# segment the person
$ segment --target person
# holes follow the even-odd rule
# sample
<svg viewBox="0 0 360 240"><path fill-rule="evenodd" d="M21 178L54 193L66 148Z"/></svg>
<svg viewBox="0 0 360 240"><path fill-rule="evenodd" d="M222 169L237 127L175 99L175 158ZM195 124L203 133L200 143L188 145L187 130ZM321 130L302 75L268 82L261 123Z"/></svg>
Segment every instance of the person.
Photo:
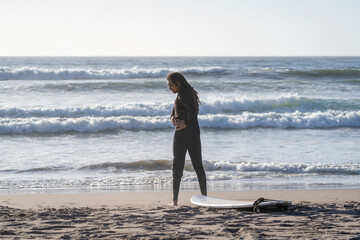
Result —
<svg viewBox="0 0 360 240"><path fill-rule="evenodd" d="M202 161L201 147L200 134L200 130L197 116L199 112L199 107L200 101L197 93L180 72L172 72L167 75L167 83L169 88L173 93L177 93L177 95L171 115L170 119L175 127L175 131L173 141L173 201L172 205L177 205L181 179L182 178L185 161L186 152L188 151L192 164L197 175L202 195L207 195L206 176Z"/></svg>

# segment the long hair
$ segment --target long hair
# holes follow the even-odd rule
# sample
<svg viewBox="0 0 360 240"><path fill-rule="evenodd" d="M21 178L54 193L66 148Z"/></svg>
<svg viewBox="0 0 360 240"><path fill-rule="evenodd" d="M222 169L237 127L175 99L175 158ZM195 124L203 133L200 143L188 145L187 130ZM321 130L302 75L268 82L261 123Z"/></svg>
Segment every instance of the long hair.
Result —
<svg viewBox="0 0 360 240"><path fill-rule="evenodd" d="M180 88L180 91L185 91L189 93L192 98L194 106L198 114L199 112L199 105L202 105L198 96L198 92L190 85L186 79L181 73L177 72L172 72L167 75L167 80L171 81L173 84Z"/></svg>

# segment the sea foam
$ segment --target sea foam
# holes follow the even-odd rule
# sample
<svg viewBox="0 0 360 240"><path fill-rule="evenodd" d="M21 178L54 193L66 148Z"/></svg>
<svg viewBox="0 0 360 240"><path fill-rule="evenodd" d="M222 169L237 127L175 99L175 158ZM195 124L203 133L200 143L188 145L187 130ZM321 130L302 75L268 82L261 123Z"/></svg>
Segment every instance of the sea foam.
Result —
<svg viewBox="0 0 360 240"><path fill-rule="evenodd" d="M281 68L251 68L247 69L233 68L229 68L218 66L193 66L176 68L174 67L163 67L147 68L136 66L125 68L69 68L61 67L57 68L35 67L28 66L16 67L0 66L0 80L64 80L87 79L125 79L148 78L164 78L169 72L178 71L188 75L204 75L208 76L220 74L238 75L244 78L282 79L342 79L358 79L360 76L360 70L356 68L342 69L335 68L331 69L303 69Z"/></svg>
<svg viewBox="0 0 360 240"><path fill-rule="evenodd" d="M128 130L143 130L168 129L173 127L168 116L134 116L90 117L67 118L60 117L40 118L33 117L29 118L0 118L0 134L19 133L17 134L28 133L53 133L76 132L97 132L123 129ZM293 128L302 129L346 127L360 127L360 111L332 111L304 113L296 111L292 113L277 113L273 112L267 113L254 113L244 112L243 114L235 115L216 114L202 115L199 118L200 127L206 128L223 129L237 129L260 128Z"/></svg>
<svg viewBox="0 0 360 240"><path fill-rule="evenodd" d="M86 79L124 79L147 78L152 78L165 77L169 72L178 71L187 74L193 74L200 75L207 74L222 73L226 71L226 69L218 66L202 67L174 68L150 68L152 69L140 68L135 66L131 68L113 69L100 69L68 68L51 68L29 67L12 68L8 67L0 67L0 80L63 80Z"/></svg>
<svg viewBox="0 0 360 240"><path fill-rule="evenodd" d="M336 111L340 110L345 111L356 111L360 110L360 99L350 99L346 100L332 99L325 99L309 98L294 96L281 96L276 98L247 98L223 99L203 100L200 109L200 115L216 114L235 115L241 114L246 112L255 113L264 113L275 112L281 114L297 112L309 113L316 112L323 112L332 110ZM120 105L97 105L93 106L63 107L52 108L46 107L6 107L0 108L0 118L22 118L41 117L45 118L52 117L75 118L82 117L101 117L124 116L168 116L173 106L173 102L161 103L136 103Z"/></svg>
<svg viewBox="0 0 360 240"><path fill-rule="evenodd" d="M281 173L284 174L327 174L350 175L360 175L360 164L351 164L344 163L340 164L328 163L268 163L246 162L211 161L205 160L203 162L205 170L208 172L231 172L236 178L236 174L256 172ZM141 161L129 162L105 162L96 164L86 165L78 168L50 167L36 168L32 169L12 170L18 173L25 173L63 171L106 171L110 172L125 171L170 171L172 168L172 160L139 160ZM186 160L184 171L194 171L194 170L190 161Z"/></svg>

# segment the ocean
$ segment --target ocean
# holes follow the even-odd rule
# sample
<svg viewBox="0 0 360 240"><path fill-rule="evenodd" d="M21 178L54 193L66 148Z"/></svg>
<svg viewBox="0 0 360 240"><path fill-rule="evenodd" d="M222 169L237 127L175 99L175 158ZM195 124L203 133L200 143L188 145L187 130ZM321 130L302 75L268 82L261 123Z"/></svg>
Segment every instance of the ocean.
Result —
<svg viewBox="0 0 360 240"><path fill-rule="evenodd" d="M202 153L210 191L333 189L360 188L360 57L0 57L0 194L100 192L115 191L172 191L172 140L174 131L169 116L176 96L167 88L166 75L172 71L181 71L198 92L201 102L199 120L201 129ZM182 190L199 191L197 180L188 157L181 186Z"/></svg>

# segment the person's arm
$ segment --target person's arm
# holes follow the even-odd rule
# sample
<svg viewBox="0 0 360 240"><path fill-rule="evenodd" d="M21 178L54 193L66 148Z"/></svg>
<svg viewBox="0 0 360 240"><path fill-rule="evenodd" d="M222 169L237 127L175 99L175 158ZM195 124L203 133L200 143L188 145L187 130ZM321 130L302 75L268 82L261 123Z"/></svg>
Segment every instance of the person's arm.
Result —
<svg viewBox="0 0 360 240"><path fill-rule="evenodd" d="M180 92L179 95L178 99L182 105L186 108L187 112L187 117L186 115L185 123L187 126L193 122L197 114L197 110L196 110L195 106L191 97L188 93L184 92Z"/></svg>
<svg viewBox="0 0 360 240"><path fill-rule="evenodd" d="M175 107L174 109L173 107L172 112L170 116L170 119L174 126L175 126L175 122L176 118L175 113Z"/></svg>

